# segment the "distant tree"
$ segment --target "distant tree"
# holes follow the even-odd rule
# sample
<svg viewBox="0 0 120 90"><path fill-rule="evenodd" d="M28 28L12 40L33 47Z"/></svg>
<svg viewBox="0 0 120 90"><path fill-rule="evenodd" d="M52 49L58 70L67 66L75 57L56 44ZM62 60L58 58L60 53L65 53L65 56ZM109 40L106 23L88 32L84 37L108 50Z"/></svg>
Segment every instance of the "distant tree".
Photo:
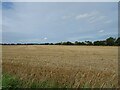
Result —
<svg viewBox="0 0 120 90"><path fill-rule="evenodd" d="M100 41L100 45L106 46L104 45L106 45L106 41L104 40L102 41Z"/></svg>
<svg viewBox="0 0 120 90"><path fill-rule="evenodd" d="M21 43L17 43L17 45L21 45Z"/></svg>
<svg viewBox="0 0 120 90"><path fill-rule="evenodd" d="M0 43L3 45L95 45L100 46L100 45L104 46L108 45L106 46L114 46L114 45L118 46L119 45L120 47L120 37L116 38L118 39L111 37L110 37L105 40L99 41L95 41L92 43L91 41L87 41L83 42L76 41L73 43L69 41L65 42L51 43Z"/></svg>
<svg viewBox="0 0 120 90"><path fill-rule="evenodd" d="M75 43L73 44L78 45L86 45L86 43L85 42L81 42L75 41Z"/></svg>
<svg viewBox="0 0 120 90"><path fill-rule="evenodd" d="M55 45L53 43L49 43L49 45Z"/></svg>
<svg viewBox="0 0 120 90"><path fill-rule="evenodd" d="M94 43L92 44L99 46L101 45L104 46L106 45L106 41L94 41Z"/></svg>
<svg viewBox="0 0 120 90"><path fill-rule="evenodd" d="M14 43L10 43L12 44L8 44L11 45L17 45Z"/></svg>
<svg viewBox="0 0 120 90"><path fill-rule="evenodd" d="M120 38L119 36L115 42L115 46L116 45L120 46Z"/></svg>
<svg viewBox="0 0 120 90"><path fill-rule="evenodd" d="M106 39L106 44L110 46L116 45L115 44L115 39L116 38L110 37Z"/></svg>
<svg viewBox="0 0 120 90"><path fill-rule="evenodd" d="M49 43L44 43L44 45L49 45Z"/></svg>
<svg viewBox="0 0 120 90"><path fill-rule="evenodd" d="M100 45L99 41L94 41L94 45L100 46L98 45Z"/></svg>
<svg viewBox="0 0 120 90"><path fill-rule="evenodd" d="M61 43L55 43L55 45L62 45L62 41Z"/></svg>
<svg viewBox="0 0 120 90"><path fill-rule="evenodd" d="M77 41L76 40L74 44L76 45L79 45L79 42Z"/></svg>
<svg viewBox="0 0 120 90"><path fill-rule="evenodd" d="M85 41L86 45L92 45L94 44L90 41Z"/></svg>
<svg viewBox="0 0 120 90"><path fill-rule="evenodd" d="M73 45L75 44L69 41L66 42L62 42L62 45Z"/></svg>
<svg viewBox="0 0 120 90"><path fill-rule="evenodd" d="M86 45L86 43L85 42L81 42L81 45Z"/></svg>
<svg viewBox="0 0 120 90"><path fill-rule="evenodd" d="M73 44L77 45L81 45L81 42L75 41L75 43Z"/></svg>
<svg viewBox="0 0 120 90"><path fill-rule="evenodd" d="M67 45L73 45L75 44L69 41L67 41Z"/></svg>

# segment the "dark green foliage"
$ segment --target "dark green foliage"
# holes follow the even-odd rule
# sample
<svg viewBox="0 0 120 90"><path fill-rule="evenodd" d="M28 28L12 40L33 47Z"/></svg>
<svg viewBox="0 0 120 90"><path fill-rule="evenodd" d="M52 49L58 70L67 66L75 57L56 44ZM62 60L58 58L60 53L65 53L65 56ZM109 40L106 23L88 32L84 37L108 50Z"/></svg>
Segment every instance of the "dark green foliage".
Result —
<svg viewBox="0 0 120 90"><path fill-rule="evenodd" d="M10 75L6 74L5 73L2 77L2 88L5 90L11 89L14 90L18 88L20 88L20 83L18 79Z"/></svg>
<svg viewBox="0 0 120 90"><path fill-rule="evenodd" d="M11 75L7 74L3 74L2 79L2 89L5 90L19 90L21 88L32 88L30 89L34 88L32 89L37 88L67 88L67 85L63 86L65 85L61 85L54 81L48 80L50 81L47 80L39 83L35 82L27 81L23 81Z"/></svg>
<svg viewBox="0 0 120 90"><path fill-rule="evenodd" d="M115 40L115 45L119 45L120 47L120 36L119 38L117 38L116 42Z"/></svg>
<svg viewBox="0 0 120 90"><path fill-rule="evenodd" d="M53 43L49 43L49 45L55 45Z"/></svg>
<svg viewBox="0 0 120 90"><path fill-rule="evenodd" d="M115 38L111 37L110 37L106 39L106 43L108 46L112 46L115 45Z"/></svg>
<svg viewBox="0 0 120 90"><path fill-rule="evenodd" d="M74 45L72 42L68 41L67 42L63 42L62 45Z"/></svg>
<svg viewBox="0 0 120 90"><path fill-rule="evenodd" d="M62 41L61 43L55 43L55 45L62 45Z"/></svg>
<svg viewBox="0 0 120 90"><path fill-rule="evenodd" d="M99 45L105 46L106 45L106 41L96 41L95 40L94 45L101 46Z"/></svg>
<svg viewBox="0 0 120 90"><path fill-rule="evenodd" d="M85 41L86 45L92 45L94 44L90 41Z"/></svg>
<svg viewBox="0 0 120 90"><path fill-rule="evenodd" d="M87 45L83 42L81 42L75 41L75 45Z"/></svg>
<svg viewBox="0 0 120 90"><path fill-rule="evenodd" d="M58 84L58 83L51 81L44 81L40 83L36 83L34 81L30 86L30 88L63 88L64 86Z"/></svg>

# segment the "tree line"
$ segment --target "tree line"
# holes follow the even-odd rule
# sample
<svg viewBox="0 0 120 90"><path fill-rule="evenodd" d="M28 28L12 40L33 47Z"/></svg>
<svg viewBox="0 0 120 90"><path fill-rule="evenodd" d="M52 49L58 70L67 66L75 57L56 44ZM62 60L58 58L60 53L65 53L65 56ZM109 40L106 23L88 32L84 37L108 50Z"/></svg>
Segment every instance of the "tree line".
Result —
<svg viewBox="0 0 120 90"><path fill-rule="evenodd" d="M78 41L72 42L69 41L65 42L53 43L23 43L25 44L21 43L15 43L17 44L13 43L2 43L2 45L87 45L91 46L89 45L100 46L120 46L120 37L116 38L110 37L105 40L93 41L95 42L87 41L82 42Z"/></svg>

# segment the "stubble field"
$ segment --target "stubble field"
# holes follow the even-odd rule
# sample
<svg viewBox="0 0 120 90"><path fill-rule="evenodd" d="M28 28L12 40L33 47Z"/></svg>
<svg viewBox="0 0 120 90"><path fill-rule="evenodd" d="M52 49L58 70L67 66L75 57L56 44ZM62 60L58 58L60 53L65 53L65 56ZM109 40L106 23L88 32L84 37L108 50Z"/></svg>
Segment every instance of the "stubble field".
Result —
<svg viewBox="0 0 120 90"><path fill-rule="evenodd" d="M52 46L46 45L16 45L10 46L5 45L7 46L2 46L2 65L3 73L8 73L15 76L19 77L21 81L22 80L27 81L26 83L36 82L38 83L46 81L49 81L58 83L59 85L63 85L71 88L88 87L106 87L108 88L113 87L117 87L118 81L118 76L117 78L118 72L118 47L106 46L60 46L50 45Z"/></svg>

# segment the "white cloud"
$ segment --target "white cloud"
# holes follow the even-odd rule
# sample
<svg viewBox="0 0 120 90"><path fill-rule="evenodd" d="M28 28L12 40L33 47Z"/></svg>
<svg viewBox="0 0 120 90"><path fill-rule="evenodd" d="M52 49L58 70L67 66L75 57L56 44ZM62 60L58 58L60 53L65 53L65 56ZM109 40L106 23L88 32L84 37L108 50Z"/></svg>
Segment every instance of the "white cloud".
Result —
<svg viewBox="0 0 120 90"><path fill-rule="evenodd" d="M45 37L44 40L47 40L47 37Z"/></svg>
<svg viewBox="0 0 120 90"><path fill-rule="evenodd" d="M81 20L85 20L90 23L94 23L104 21L105 23L106 16L104 15L100 12L96 11L92 11L92 12L80 14L78 15L76 15L75 19L78 20L83 19ZM106 21L106 23L110 23L112 21Z"/></svg>
<svg viewBox="0 0 120 90"><path fill-rule="evenodd" d="M69 15L62 16L62 19L74 19L78 20L83 19L85 20L86 19L90 20L89 21L97 18L97 16L101 13L97 11L92 11L90 12L82 13L78 14L72 13ZM100 16L100 18L101 18L101 17Z"/></svg>
<svg viewBox="0 0 120 90"><path fill-rule="evenodd" d="M69 19L73 19L75 15L76 14L71 12L70 14L62 16L63 21L64 20Z"/></svg>
<svg viewBox="0 0 120 90"><path fill-rule="evenodd" d="M69 19L73 16L68 15L70 16L63 16L62 19L65 19L63 20L68 19Z"/></svg>
<svg viewBox="0 0 120 90"><path fill-rule="evenodd" d="M89 23L93 23L98 22L104 20L106 16L98 16L94 17L94 19L90 20L89 19Z"/></svg>
<svg viewBox="0 0 120 90"><path fill-rule="evenodd" d="M38 39L27 39L19 40L19 42L26 42L27 43L38 42L42 41L40 38Z"/></svg>
<svg viewBox="0 0 120 90"><path fill-rule="evenodd" d="M103 30L98 31L101 33L105 31Z"/></svg>
<svg viewBox="0 0 120 90"><path fill-rule="evenodd" d="M97 18L95 17L97 16L93 16L88 19L89 22Z"/></svg>
<svg viewBox="0 0 120 90"><path fill-rule="evenodd" d="M82 19L88 19L97 15L98 14L100 13L97 11L92 11L92 12L80 14L75 17L77 20Z"/></svg>
<svg viewBox="0 0 120 90"><path fill-rule="evenodd" d="M36 42L43 42L48 39L47 38L47 37L43 38L34 38L30 39L32 38L26 39L19 40L19 42L25 42L29 43Z"/></svg>
<svg viewBox="0 0 120 90"><path fill-rule="evenodd" d="M91 35L83 36L85 35L81 36L73 37L68 38L68 41L74 41L72 42L77 41L81 41L90 40L90 41L94 38L96 37Z"/></svg>
<svg viewBox="0 0 120 90"><path fill-rule="evenodd" d="M89 17L89 14L87 13L83 14L81 14L77 16L76 17L77 20Z"/></svg>
<svg viewBox="0 0 120 90"><path fill-rule="evenodd" d="M108 24L112 22L112 20L108 20L104 22L104 23Z"/></svg>

